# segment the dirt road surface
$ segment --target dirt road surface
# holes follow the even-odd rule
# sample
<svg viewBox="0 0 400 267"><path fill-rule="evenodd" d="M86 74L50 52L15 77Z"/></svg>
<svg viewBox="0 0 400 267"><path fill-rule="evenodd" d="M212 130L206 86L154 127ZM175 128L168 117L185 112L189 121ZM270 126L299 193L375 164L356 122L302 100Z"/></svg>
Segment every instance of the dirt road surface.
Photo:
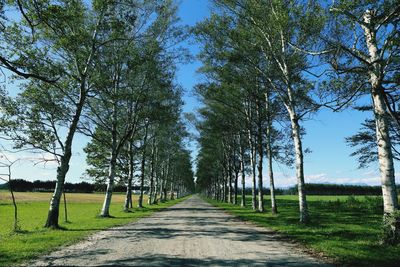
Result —
<svg viewBox="0 0 400 267"><path fill-rule="evenodd" d="M242 222L220 209L214 207L204 201L197 196L192 197L174 206L133 223L99 232L78 244L63 248L28 264L30 266L103 266L107 265L122 266L327 266L322 262L302 251L294 244L263 228Z"/></svg>

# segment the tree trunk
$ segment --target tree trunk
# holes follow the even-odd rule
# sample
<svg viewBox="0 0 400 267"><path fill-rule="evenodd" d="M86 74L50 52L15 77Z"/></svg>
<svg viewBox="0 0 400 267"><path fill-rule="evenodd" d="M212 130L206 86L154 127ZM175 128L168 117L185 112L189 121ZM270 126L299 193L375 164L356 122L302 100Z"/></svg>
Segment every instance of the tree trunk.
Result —
<svg viewBox="0 0 400 267"><path fill-rule="evenodd" d="M256 187L256 153L253 141L252 140L252 136L250 131L249 132L250 155L250 158L252 170L252 209L255 210L257 209L257 203L256 194L257 196Z"/></svg>
<svg viewBox="0 0 400 267"><path fill-rule="evenodd" d="M163 201L166 202L167 200L167 188L168 180L170 173L170 159L168 156L167 163L167 167L165 175L164 185L163 190L164 188L164 197Z"/></svg>
<svg viewBox="0 0 400 267"><path fill-rule="evenodd" d="M160 175L160 201L163 202L164 200L164 188L165 172L165 164L163 163L162 169Z"/></svg>
<svg viewBox="0 0 400 267"><path fill-rule="evenodd" d="M262 175L263 167L263 141L262 124L262 120L260 112L261 107L258 104L257 111L258 120L257 131L257 142L258 162L258 211L260 212L264 212L264 207L263 188L263 173Z"/></svg>
<svg viewBox="0 0 400 267"><path fill-rule="evenodd" d="M214 181L214 188L213 192L214 190L213 194L214 192L213 198L214 200L218 200L218 187L217 182Z"/></svg>
<svg viewBox="0 0 400 267"><path fill-rule="evenodd" d="M165 202L167 199L167 179L169 170L169 156L166 163L164 167L163 168L162 176L163 178L161 181L161 187L160 192L161 190L161 196L160 198L161 202Z"/></svg>
<svg viewBox="0 0 400 267"><path fill-rule="evenodd" d="M146 155L147 136L148 134L148 122L146 122L145 129L145 134L144 136L142 149L143 149L142 153L141 172L140 194L139 196L138 203L138 208L142 208L143 206L143 201L144 187L145 173Z"/></svg>
<svg viewBox="0 0 400 267"><path fill-rule="evenodd" d="M400 217L396 217L396 212L399 208L398 199L395 181L395 173L393 160L392 147L389 131L388 113L386 104L384 98L384 89L381 82L382 79L380 75L383 72L377 44L375 24L371 21L375 13L369 10L364 13L363 19L364 23L363 28L367 47L369 52L370 62L373 68L369 70L369 81L371 85L371 93L372 97L376 128L376 137L378 148L378 154L379 166L381 177L382 190L384 209L384 217L385 227L389 228L384 230L384 241L388 243L400 243ZM395 218L390 219L391 215Z"/></svg>
<svg viewBox="0 0 400 267"><path fill-rule="evenodd" d="M265 94L265 99L267 116L267 120L266 135L267 140L266 146L268 162L268 170L270 181L270 190L271 206L271 210L272 214L277 214L278 212L276 203L275 188L274 183L273 162L272 140L271 136L272 132L272 121L273 123L272 115L272 111L270 105L270 100L269 93L268 90Z"/></svg>
<svg viewBox="0 0 400 267"><path fill-rule="evenodd" d="M129 211L130 208L132 208L132 184L134 173L134 159L133 140L130 140L129 143L129 168L127 186L126 197L124 205L124 211Z"/></svg>
<svg viewBox="0 0 400 267"><path fill-rule="evenodd" d="M159 192L158 194L159 182L160 176L158 171L156 169L155 174L155 181L154 190L154 194L152 202L152 204L157 204L158 202L158 196Z"/></svg>
<svg viewBox="0 0 400 267"><path fill-rule="evenodd" d="M68 222L68 218L67 205L65 190L63 190L63 194L64 206L64 221L67 222Z"/></svg>
<svg viewBox="0 0 400 267"><path fill-rule="evenodd" d="M398 209L398 200L395 182L393 158L391 147L391 142L389 134L389 127L385 105L382 94L376 91L372 93L376 126L376 135L378 146L378 156L380 168L381 177L384 208L384 213L392 213Z"/></svg>
<svg viewBox="0 0 400 267"><path fill-rule="evenodd" d="M171 181L170 186L170 200L174 200L174 190L173 181Z"/></svg>
<svg viewBox="0 0 400 267"><path fill-rule="evenodd" d="M273 170L273 165L272 149L270 132L270 126L267 126L267 149L268 165L268 169L270 181L270 188L271 206L271 210L272 214L277 214L277 209L275 193L274 179Z"/></svg>
<svg viewBox="0 0 400 267"><path fill-rule="evenodd" d="M263 168L262 163L263 165L263 149L262 144L258 144L258 211L260 212L264 212L264 208L263 191L263 176L262 172Z"/></svg>
<svg viewBox="0 0 400 267"><path fill-rule="evenodd" d="M152 147L151 156L151 163L150 180L150 184L148 198L148 203L150 206L153 202L154 186L154 177L155 169L154 171L155 165L155 156L156 152L155 143L155 137L153 137Z"/></svg>
<svg viewBox="0 0 400 267"><path fill-rule="evenodd" d="M18 231L19 230L18 221L18 210L14 194L13 185L12 186L11 166L8 166L9 172L9 178L8 182L10 193L11 195L14 208L14 224L13 229L14 231Z"/></svg>
<svg viewBox="0 0 400 267"><path fill-rule="evenodd" d="M108 177L108 181L105 198L102 209L100 215L102 217L110 217L109 209L110 209L111 202L114 184L115 175L116 171L116 161L117 157L116 150L114 144L116 144L116 141L113 141L113 146L114 146L111 157Z"/></svg>
<svg viewBox="0 0 400 267"><path fill-rule="evenodd" d="M234 204L237 205L238 203L238 184L239 174L239 170L237 169L235 169L235 173L234 186Z"/></svg>
<svg viewBox="0 0 400 267"><path fill-rule="evenodd" d="M50 202L50 206L46 222L44 227L51 228L59 228L58 220L59 218L59 208L61 196L64 189L65 178L67 173L69 169L69 164L72 154L72 144L73 140L85 101L86 99L85 82L81 82L80 92L80 96L73 119L69 127L69 128L64 145L64 153L60 160L60 165L57 169L57 176L55 189Z"/></svg>
<svg viewBox="0 0 400 267"><path fill-rule="evenodd" d="M243 145L240 145L240 160L241 178L241 186L242 184L241 193L241 207L245 207L246 206L245 191L245 158Z"/></svg>
<svg viewBox="0 0 400 267"><path fill-rule="evenodd" d="M117 149L117 128L118 108L117 101L114 101L112 111L112 129L111 136L112 138L111 155L109 168L108 181L105 198L102 209L100 215L102 217L110 217L109 209L110 209L111 202L114 184L115 174L116 174L117 154L118 154ZM116 83L114 89L116 92Z"/></svg>
<svg viewBox="0 0 400 267"><path fill-rule="evenodd" d="M292 131L292 135L294 143L295 148L296 164L296 172L298 187L299 204L300 218L300 223L308 223L309 219L308 207L306 197L306 191L304 177L304 166L303 153L301 137L300 128L297 117L292 109L289 112L290 116Z"/></svg>
<svg viewBox="0 0 400 267"><path fill-rule="evenodd" d="M229 203L233 203L233 194L232 179L232 175L233 173L232 166L230 158L228 161L228 201Z"/></svg>

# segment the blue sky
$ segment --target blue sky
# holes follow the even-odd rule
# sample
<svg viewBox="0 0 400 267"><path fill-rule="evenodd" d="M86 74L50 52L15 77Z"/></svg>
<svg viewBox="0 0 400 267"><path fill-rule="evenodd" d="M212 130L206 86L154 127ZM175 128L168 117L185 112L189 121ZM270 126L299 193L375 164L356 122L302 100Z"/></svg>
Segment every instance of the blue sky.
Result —
<svg viewBox="0 0 400 267"><path fill-rule="evenodd" d="M338 113L334 113L328 110L322 110L311 120L304 122L303 126L306 128L307 134L304 138L304 148L310 148L313 152L305 156L305 168L306 182L340 183L377 185L380 183L378 166L374 165L367 169L357 169L358 164L355 159L349 156L352 151L345 143L344 139L357 131L365 118L371 114L348 110ZM55 179L56 165L52 164L45 166L41 164L34 166L33 162L26 159L33 157L25 153L8 155L13 159L24 158L21 162L17 163L13 170L14 178L21 178L29 180L51 180ZM192 87L202 78L196 71L200 66L200 62L196 61L189 64L180 65L177 74L177 80L184 89L184 112L194 112L200 105L193 93ZM210 5L208 0L182 0L179 11L182 23L191 26L208 16ZM74 150L69 173L67 177L67 182L79 182L85 169L85 155L81 148L88 142L88 138L78 135L74 143ZM296 183L294 170L275 164L276 183L278 187L286 187ZM183 44L194 54L198 54L199 46L188 41ZM194 151L192 155L196 154L194 142L190 146ZM265 173L265 185L268 185L266 171Z"/></svg>

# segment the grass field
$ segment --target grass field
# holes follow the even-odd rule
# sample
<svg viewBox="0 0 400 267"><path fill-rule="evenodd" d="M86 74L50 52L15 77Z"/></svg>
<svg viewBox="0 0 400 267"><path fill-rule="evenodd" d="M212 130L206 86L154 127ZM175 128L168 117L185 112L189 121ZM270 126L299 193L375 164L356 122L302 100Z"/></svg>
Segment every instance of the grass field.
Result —
<svg viewBox="0 0 400 267"><path fill-rule="evenodd" d="M400 246L380 246L379 241L381 232L382 212L382 200L378 197L321 196L307 196L312 222L307 225L298 224L298 201L297 196L277 196L278 215L271 215L270 210L270 201L268 197L265 201L266 213L260 213L251 211L251 198L246 196L247 206L246 208L207 199L212 204L222 208L244 220L252 221L257 224L277 231L305 245L317 253L327 256L336 263L352 266L400 266Z"/></svg>
<svg viewBox="0 0 400 267"><path fill-rule="evenodd" d="M135 209L127 213L122 210L124 199L123 194L114 194L110 211L113 218L101 218L97 217L100 211L104 195L100 194L67 194L68 212L68 222L64 223L64 210L62 205L60 211L60 224L66 230L51 230L43 228L47 214L51 195L50 193L16 193L16 199L18 204L20 232L16 233L11 231L13 223L13 207L7 191L0 191L0 266L9 266L35 257L52 250L56 247L73 243L84 238L91 233L114 226L124 224L135 220L141 217L147 216L156 211L181 201L181 199L146 207L142 209ZM137 196L134 196L134 207L137 203Z"/></svg>

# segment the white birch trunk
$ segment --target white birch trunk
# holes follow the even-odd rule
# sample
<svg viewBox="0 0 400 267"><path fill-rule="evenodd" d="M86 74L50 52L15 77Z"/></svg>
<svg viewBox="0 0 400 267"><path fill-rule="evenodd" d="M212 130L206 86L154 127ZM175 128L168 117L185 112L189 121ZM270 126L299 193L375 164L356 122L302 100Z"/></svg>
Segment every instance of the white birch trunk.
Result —
<svg viewBox="0 0 400 267"><path fill-rule="evenodd" d="M143 149L142 153L141 172L140 193L138 201L138 208L142 208L143 206L144 185L145 175L146 154L147 141L148 133L148 122L146 122L145 129L145 134L144 136L142 149Z"/></svg>
<svg viewBox="0 0 400 267"><path fill-rule="evenodd" d="M133 145L133 140L130 140L129 143L129 170L128 175L127 188L126 197L124 205L124 211L128 211L131 207L132 209L132 184L134 173L134 164Z"/></svg>
<svg viewBox="0 0 400 267"><path fill-rule="evenodd" d="M272 122L272 110L270 110L270 102L269 93L268 90L265 94L266 107L267 115L267 121L266 134L267 142L266 146L268 162L268 169L270 184L271 210L272 214L277 214L277 209L275 191L274 181L273 164L272 142L271 136Z"/></svg>
<svg viewBox="0 0 400 267"><path fill-rule="evenodd" d="M245 161L244 150L243 145L240 145L240 162L241 180L242 189L241 196L241 207L245 207L246 206L245 191Z"/></svg>
<svg viewBox="0 0 400 267"><path fill-rule="evenodd" d="M229 156L228 157L228 189L228 201L229 203L233 203L233 195L232 178L232 173L233 175L231 160Z"/></svg>
<svg viewBox="0 0 400 267"><path fill-rule="evenodd" d="M268 165L268 169L270 181L270 188L271 206L271 210L272 214L277 214L277 209L275 191L274 181L273 168L273 163L272 152L270 132L270 126L267 126L267 151Z"/></svg>
<svg viewBox="0 0 400 267"><path fill-rule="evenodd" d="M384 98L384 89L382 85L382 73L384 73L379 54L376 37L376 26L371 22L374 15L374 11L368 10L364 13L363 19L365 24L362 26L366 40L366 44L369 52L369 61L373 67L369 69L369 81L371 85L371 93L372 97L376 128L376 137L378 149L378 154L379 166L381 177L382 190L384 209L384 219L385 223L389 222L389 229L385 229L385 239L388 238L392 240L396 243L400 241L400 218L396 218L393 220L388 219L399 209L398 203L398 199L395 181L395 172L393 160L392 148L389 129L388 113Z"/></svg>
<svg viewBox="0 0 400 267"><path fill-rule="evenodd" d="M113 105L112 116L112 132L111 134L112 140L111 155L109 168L108 181L105 198L104 200L102 209L100 215L102 217L110 217L109 209L111 204L111 200L113 191L115 175L116 171L117 153L117 120L118 116L117 111L118 113L117 101L114 101ZM116 93L117 82L114 86L114 89Z"/></svg>
<svg viewBox="0 0 400 267"><path fill-rule="evenodd" d="M233 204L237 205L238 203L238 183L239 175L239 171L236 166L235 170L234 187L234 197Z"/></svg>
<svg viewBox="0 0 400 267"><path fill-rule="evenodd" d="M250 152L250 162L252 169L252 209L255 210L257 209L256 188L256 153L255 148L253 143L252 138L250 131L249 130L249 134Z"/></svg>
<svg viewBox="0 0 400 267"><path fill-rule="evenodd" d="M111 202L114 184L115 175L116 169L116 157L117 159L116 150L116 141L115 143L115 147L114 145L113 149L110 161L109 172L108 177L108 181L105 198L100 215L102 217L110 217L109 209L110 209ZM113 146L114 144L114 142L113 141Z"/></svg>
<svg viewBox="0 0 400 267"><path fill-rule="evenodd" d="M296 168L296 172L298 191L299 201L300 223L308 223L309 219L308 207L306 197L306 193L304 177L304 164L302 144L300 128L297 117L293 109L288 109L289 112L292 130L292 135L294 143L295 148Z"/></svg>
<svg viewBox="0 0 400 267"><path fill-rule="evenodd" d="M82 81L80 88L80 97L76 107L75 113L69 128L64 146L64 153L60 161L60 165L57 169L57 177L55 189L50 202L50 206L46 222L45 227L59 228L58 220L59 218L59 211L60 201L64 188L65 178L67 173L69 169L69 164L72 154L72 144L80 118L84 104L86 100L86 81Z"/></svg>
<svg viewBox="0 0 400 267"><path fill-rule="evenodd" d="M258 133L257 134L257 144L258 162L257 166L258 170L258 211L260 212L264 212L263 183L263 173L262 175L263 167L263 147L262 126L262 121L259 109L260 108L258 105L257 110L258 122L257 129Z"/></svg>
<svg viewBox="0 0 400 267"><path fill-rule="evenodd" d="M154 183L155 164L156 155L155 138L154 136L153 139L151 157L151 163L150 182L148 202L149 206L153 204L154 190L155 192Z"/></svg>

